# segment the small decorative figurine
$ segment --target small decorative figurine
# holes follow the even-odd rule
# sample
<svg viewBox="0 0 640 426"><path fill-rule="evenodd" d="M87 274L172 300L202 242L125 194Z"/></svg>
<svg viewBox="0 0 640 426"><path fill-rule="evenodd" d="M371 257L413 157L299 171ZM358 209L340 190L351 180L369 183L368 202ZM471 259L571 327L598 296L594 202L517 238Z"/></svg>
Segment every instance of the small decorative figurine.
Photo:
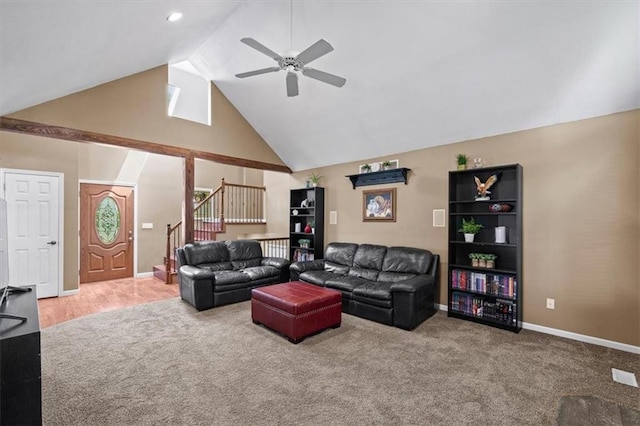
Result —
<svg viewBox="0 0 640 426"><path fill-rule="evenodd" d="M497 175L494 174L487 179L483 184L478 177L474 176L474 178L477 188L477 192L476 201L483 201L491 199L489 195L491 192L487 190L494 184L496 183L498 179Z"/></svg>

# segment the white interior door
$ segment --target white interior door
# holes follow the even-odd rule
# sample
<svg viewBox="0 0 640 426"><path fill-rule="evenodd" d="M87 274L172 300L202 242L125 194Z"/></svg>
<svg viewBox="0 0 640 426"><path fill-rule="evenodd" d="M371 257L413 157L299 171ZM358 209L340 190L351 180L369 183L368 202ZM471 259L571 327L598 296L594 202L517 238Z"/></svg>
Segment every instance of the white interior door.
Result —
<svg viewBox="0 0 640 426"><path fill-rule="evenodd" d="M58 296L59 292L61 245L60 234L59 209L60 205L59 196L61 176L52 174L40 174L36 172L10 171L3 171L4 197L7 202L7 239L9 255L9 284L15 286L36 285L38 298Z"/></svg>

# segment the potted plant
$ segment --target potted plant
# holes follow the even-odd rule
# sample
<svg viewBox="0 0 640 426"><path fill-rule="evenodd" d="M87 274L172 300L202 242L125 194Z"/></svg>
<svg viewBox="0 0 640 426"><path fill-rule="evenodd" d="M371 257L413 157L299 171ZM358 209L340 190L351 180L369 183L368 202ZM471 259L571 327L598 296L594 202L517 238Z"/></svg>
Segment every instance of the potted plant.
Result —
<svg viewBox="0 0 640 426"><path fill-rule="evenodd" d="M469 256L472 262L472 266L474 267L478 267L479 265L478 261L479 259L479 254L477 253L470 253Z"/></svg>
<svg viewBox="0 0 640 426"><path fill-rule="evenodd" d="M457 168L459 170L465 170L466 168L467 163L468 159L467 155L463 154L459 154L456 156Z"/></svg>
<svg viewBox="0 0 640 426"><path fill-rule="evenodd" d="M495 260L497 257L497 255L493 254L485 254L486 266L488 268L495 268Z"/></svg>
<svg viewBox="0 0 640 426"><path fill-rule="evenodd" d="M466 243L467 242L473 242L475 234L477 234L484 227L481 223L476 223L474 218L472 216L468 221L463 218L462 221L462 225L458 232L464 233Z"/></svg>
<svg viewBox="0 0 640 426"><path fill-rule="evenodd" d="M391 162L387 160L382 163L383 170L387 170L391 169Z"/></svg>
<svg viewBox="0 0 640 426"><path fill-rule="evenodd" d="M479 254L478 265L480 267L485 268L486 266L486 254Z"/></svg>
<svg viewBox="0 0 640 426"><path fill-rule="evenodd" d="M320 175L315 173L316 172L312 172L307 179L311 184L313 187L319 186L318 185L323 176Z"/></svg>
<svg viewBox="0 0 640 426"><path fill-rule="evenodd" d="M361 167L364 173L372 172L371 171L372 167L369 163L362 165Z"/></svg>

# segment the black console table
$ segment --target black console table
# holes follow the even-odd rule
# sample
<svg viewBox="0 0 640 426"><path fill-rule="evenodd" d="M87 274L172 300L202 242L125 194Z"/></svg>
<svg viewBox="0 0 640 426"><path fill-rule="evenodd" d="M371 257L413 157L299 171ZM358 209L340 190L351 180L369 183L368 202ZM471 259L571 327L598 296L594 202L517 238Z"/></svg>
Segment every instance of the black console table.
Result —
<svg viewBox="0 0 640 426"><path fill-rule="evenodd" d="M359 186L363 186L383 184L399 182L403 182L407 185L407 178L408 172L412 169L404 168L396 168L387 170L350 175L345 176L351 180L354 189Z"/></svg>
<svg viewBox="0 0 640 426"><path fill-rule="evenodd" d="M27 318L23 321L7 318L0 318L0 422L1 426L10 425L38 425L42 424L41 405L41 385L40 332L38 309L35 286L31 286L31 291L25 292L12 292L0 308L0 313Z"/></svg>

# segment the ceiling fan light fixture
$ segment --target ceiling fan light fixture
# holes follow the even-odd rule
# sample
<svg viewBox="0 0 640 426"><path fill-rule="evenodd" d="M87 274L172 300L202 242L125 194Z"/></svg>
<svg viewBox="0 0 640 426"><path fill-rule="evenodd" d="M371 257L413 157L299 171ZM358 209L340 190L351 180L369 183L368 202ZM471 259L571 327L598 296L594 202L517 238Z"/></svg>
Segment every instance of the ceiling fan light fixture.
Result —
<svg viewBox="0 0 640 426"><path fill-rule="evenodd" d="M181 12L173 12L165 19L170 22L175 22L181 19L183 15L182 14Z"/></svg>

